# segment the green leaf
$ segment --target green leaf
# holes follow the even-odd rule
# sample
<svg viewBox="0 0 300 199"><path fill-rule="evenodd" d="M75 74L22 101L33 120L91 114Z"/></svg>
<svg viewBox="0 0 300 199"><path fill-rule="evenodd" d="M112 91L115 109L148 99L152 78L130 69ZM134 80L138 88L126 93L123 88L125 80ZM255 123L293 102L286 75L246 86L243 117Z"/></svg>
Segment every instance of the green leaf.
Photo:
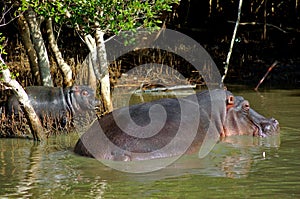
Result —
<svg viewBox="0 0 300 199"><path fill-rule="evenodd" d="M162 22L160 15L164 12L172 10L172 4L180 2L177 0L158 0L154 1L150 0L145 1L135 0L126 1L114 0L74 0L52 1L47 1L33 0L21 0L21 4L18 10L21 11L25 11L30 5L40 15L46 17L53 17L55 23L72 25L74 28L78 26L82 32L88 31L92 34L95 21L99 22L101 29L114 33L118 32L122 30L134 29L138 27L158 27ZM67 12L70 13L66 15Z"/></svg>

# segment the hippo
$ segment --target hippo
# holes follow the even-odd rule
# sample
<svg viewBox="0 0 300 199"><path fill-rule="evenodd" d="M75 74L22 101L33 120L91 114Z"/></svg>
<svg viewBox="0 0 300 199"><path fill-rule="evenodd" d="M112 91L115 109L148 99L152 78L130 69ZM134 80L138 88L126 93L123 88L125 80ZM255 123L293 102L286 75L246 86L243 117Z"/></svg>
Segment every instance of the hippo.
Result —
<svg viewBox="0 0 300 199"><path fill-rule="evenodd" d="M150 102L138 104L117 109L96 120L86 132L82 134L75 146L74 151L77 154L98 159L117 161L133 161L148 160L162 158L168 158L184 154L191 154L199 152L201 145L208 140L208 138L221 140L223 138L235 135L245 135L263 137L274 135L279 133L279 124L277 120L273 118L266 118L250 108L249 102L240 96L234 96L230 91L219 89L205 91L190 95L183 98L165 98ZM157 113L155 112L163 107L164 111ZM164 125L159 125L161 120ZM150 128L146 128L151 124Z"/></svg>
<svg viewBox="0 0 300 199"><path fill-rule="evenodd" d="M69 117L73 117L75 115L85 114L89 111L92 111L97 103L97 99L96 101L95 98L94 90L87 86L81 85L74 85L74 86L63 88L59 87L37 86L32 86L26 87L25 91L28 95L30 101L37 115L42 119L49 119L49 118L57 120L62 127L65 126ZM8 115L19 115L22 111L21 107L15 95L12 95L7 101L7 109Z"/></svg>

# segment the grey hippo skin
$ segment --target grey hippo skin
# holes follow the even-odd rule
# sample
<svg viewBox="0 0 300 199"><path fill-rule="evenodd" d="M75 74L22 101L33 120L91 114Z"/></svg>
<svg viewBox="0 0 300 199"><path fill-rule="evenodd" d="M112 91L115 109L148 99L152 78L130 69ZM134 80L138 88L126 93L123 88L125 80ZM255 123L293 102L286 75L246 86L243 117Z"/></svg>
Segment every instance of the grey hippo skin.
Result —
<svg viewBox="0 0 300 199"><path fill-rule="evenodd" d="M80 155L101 159L121 161L125 161L144 160L176 156L185 153L187 154L199 152L202 143L211 137L218 140L225 137L235 135L241 135L258 136L263 137L279 133L279 125L278 121L272 118L268 119L251 109L248 101L239 96L233 96L232 92L217 89L215 90L202 92L179 99L174 99L168 98L117 109L94 122L87 132L84 133L78 141L73 151ZM155 115L155 106L163 107L166 118L160 117L160 114ZM164 121L164 126L157 128L156 127L144 128L152 124L160 120ZM172 150L169 150L163 147L177 139ZM129 113L132 123L125 114ZM151 129L155 129L155 133L151 132ZM183 132L181 136L178 132ZM185 148L181 146L189 145Z"/></svg>
<svg viewBox="0 0 300 199"><path fill-rule="evenodd" d="M64 88L58 87L36 86L28 86L25 90L34 109L37 114L41 119L47 117L56 119L64 126L68 117L72 117L76 114L83 114L89 111L93 110L96 103L94 91L90 87L82 85L73 86ZM15 95L13 95L8 99L6 108L9 115L19 115L22 111L21 107Z"/></svg>

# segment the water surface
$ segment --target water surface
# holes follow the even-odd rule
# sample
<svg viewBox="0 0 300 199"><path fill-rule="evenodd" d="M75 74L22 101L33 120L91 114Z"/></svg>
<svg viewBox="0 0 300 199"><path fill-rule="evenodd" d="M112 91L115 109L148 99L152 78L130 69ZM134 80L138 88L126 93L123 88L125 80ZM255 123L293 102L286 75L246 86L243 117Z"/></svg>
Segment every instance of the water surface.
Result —
<svg viewBox="0 0 300 199"><path fill-rule="evenodd" d="M25 139L0 139L0 198L272 198L276 197L289 198L300 198L300 161L299 157L300 143L300 90L263 90L259 92L232 87L234 95L241 95L250 101L250 105L257 111L268 117L273 117L279 120L281 128L281 135L267 138L254 138L247 136L239 136L231 137L217 144L208 156L200 160L195 156L185 156L167 168L155 172L136 174L124 173L105 166L96 160L78 156L71 152L78 138L77 134L64 135L51 138L41 145Z"/></svg>

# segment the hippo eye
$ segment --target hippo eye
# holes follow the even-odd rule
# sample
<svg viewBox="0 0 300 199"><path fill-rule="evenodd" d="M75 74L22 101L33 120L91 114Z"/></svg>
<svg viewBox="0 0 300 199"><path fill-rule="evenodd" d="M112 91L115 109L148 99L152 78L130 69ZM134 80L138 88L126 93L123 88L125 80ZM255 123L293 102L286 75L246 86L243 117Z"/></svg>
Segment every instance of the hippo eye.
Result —
<svg viewBox="0 0 300 199"><path fill-rule="evenodd" d="M84 96L88 96L89 94L89 92L85 90L83 91L82 92L83 97Z"/></svg>
<svg viewBox="0 0 300 199"><path fill-rule="evenodd" d="M249 103L243 103L242 108L244 109L242 110L249 111L250 107Z"/></svg>

